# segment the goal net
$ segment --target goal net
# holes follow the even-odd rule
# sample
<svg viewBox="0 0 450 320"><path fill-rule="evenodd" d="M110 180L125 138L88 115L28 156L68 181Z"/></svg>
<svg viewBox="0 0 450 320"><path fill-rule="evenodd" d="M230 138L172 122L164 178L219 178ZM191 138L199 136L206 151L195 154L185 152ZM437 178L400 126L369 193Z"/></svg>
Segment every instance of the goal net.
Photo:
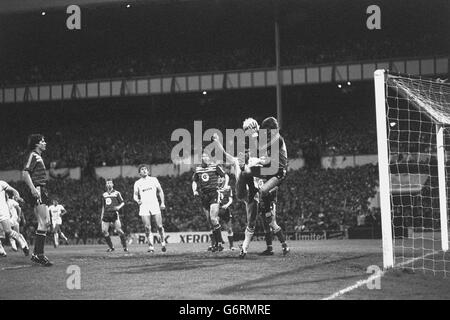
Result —
<svg viewBox="0 0 450 320"><path fill-rule="evenodd" d="M375 93L376 99L380 200L382 219L384 268L397 267L427 272L440 273L447 277L450 271L450 254L448 250L448 187L447 179L449 171L450 131L450 85L442 82L394 74L378 69L375 73Z"/></svg>

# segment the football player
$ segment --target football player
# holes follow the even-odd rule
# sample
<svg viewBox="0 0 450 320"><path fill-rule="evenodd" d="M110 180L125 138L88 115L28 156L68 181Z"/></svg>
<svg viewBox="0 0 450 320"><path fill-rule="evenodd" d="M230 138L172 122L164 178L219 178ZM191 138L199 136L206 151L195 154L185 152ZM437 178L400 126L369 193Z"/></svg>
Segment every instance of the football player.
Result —
<svg viewBox="0 0 450 320"><path fill-rule="evenodd" d="M223 247L222 245L223 241L221 231L221 227L219 219L220 198L219 189L219 178L222 177L226 179L224 171L221 166L213 164L209 156L205 152L202 155L202 164L197 166L193 175L192 190L195 197L199 196L202 204L202 209L207 218L212 231L212 251L222 251ZM229 184L227 180L225 184Z"/></svg>
<svg viewBox="0 0 450 320"><path fill-rule="evenodd" d="M154 217L161 240L162 252L166 252L166 247L164 227L163 226L161 210L165 210L165 199L163 190L157 178L149 176L149 171L147 165L142 164L137 168L141 178L134 183L134 200L139 204L139 215L141 218L144 225L146 237L149 245L148 252L154 252L154 248L151 230L151 217ZM159 195L161 203L157 200Z"/></svg>
<svg viewBox="0 0 450 320"><path fill-rule="evenodd" d="M102 195L101 201L102 205L101 214L101 220L102 232L105 238L106 242L108 246L107 252L111 252L115 250L110 237L109 229L112 224L119 235L124 251L126 252L128 251L126 239L125 235L122 229L121 224L119 217L119 210L125 205L124 201L120 192L114 189L114 184L112 179L106 179L106 191Z"/></svg>

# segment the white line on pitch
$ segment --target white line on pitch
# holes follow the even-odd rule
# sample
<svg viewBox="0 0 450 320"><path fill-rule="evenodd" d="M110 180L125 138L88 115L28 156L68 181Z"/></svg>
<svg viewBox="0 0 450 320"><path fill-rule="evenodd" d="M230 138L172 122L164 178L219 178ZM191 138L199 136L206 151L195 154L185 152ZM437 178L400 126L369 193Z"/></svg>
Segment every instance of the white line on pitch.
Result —
<svg viewBox="0 0 450 320"><path fill-rule="evenodd" d="M0 271L11 270L25 268L33 266L31 265L20 265L16 266L6 267L0 269Z"/></svg>
<svg viewBox="0 0 450 320"><path fill-rule="evenodd" d="M360 287L377 279L377 278L381 278L385 273L385 271L382 271L378 273L370 276L367 279L358 281L353 285L343 289L327 297L322 299L323 300L331 300L336 298L344 294ZM420 257L414 258L396 265L395 267L401 267L405 265L409 264L417 260L426 258L428 256L433 255L438 253L438 251L434 251L432 252L427 254Z"/></svg>

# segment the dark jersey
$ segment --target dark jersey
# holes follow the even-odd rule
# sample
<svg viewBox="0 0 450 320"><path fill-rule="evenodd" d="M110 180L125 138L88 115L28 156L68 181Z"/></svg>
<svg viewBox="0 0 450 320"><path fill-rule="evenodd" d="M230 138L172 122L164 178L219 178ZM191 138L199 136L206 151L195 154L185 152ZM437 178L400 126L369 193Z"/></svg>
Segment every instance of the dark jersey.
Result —
<svg viewBox="0 0 450 320"><path fill-rule="evenodd" d="M102 203L105 209L105 212L114 212L116 211L115 207L119 205L123 202L124 202L120 192L115 190L110 191L112 192L104 192L102 196Z"/></svg>
<svg viewBox="0 0 450 320"><path fill-rule="evenodd" d="M201 166L197 166L193 175L193 180L197 183L199 191L204 194L213 192L217 192L219 183L218 181L219 177L224 177L225 173L223 169L219 166L213 165L209 165L205 167Z"/></svg>
<svg viewBox="0 0 450 320"><path fill-rule="evenodd" d="M263 153L273 161L278 161L278 165L279 169L283 169L287 170L288 163L287 150L285 142L281 135L277 135L269 141L267 145L262 147L262 153ZM277 149L279 150L271 150L276 147L277 142L278 140L278 144ZM270 164L267 164L266 167L270 167Z"/></svg>
<svg viewBox="0 0 450 320"><path fill-rule="evenodd" d="M262 145L263 141L260 141L259 137L255 138L245 137L245 163L248 164L249 157L258 157L264 156L268 157L272 159L271 161L278 161L278 168L287 170L288 161L286 144L282 136L278 134L272 138L264 145ZM275 148L278 141L278 152ZM266 167L270 167L270 163L264 166Z"/></svg>
<svg viewBox="0 0 450 320"><path fill-rule="evenodd" d="M32 182L34 186L45 186L48 180L45 165L41 155L34 151L32 151L28 156L25 163L23 170L29 172Z"/></svg>
<svg viewBox="0 0 450 320"><path fill-rule="evenodd" d="M222 190L220 193L220 199L221 205L224 205L228 203L230 198L234 197L233 196L232 189L230 188L226 190Z"/></svg>

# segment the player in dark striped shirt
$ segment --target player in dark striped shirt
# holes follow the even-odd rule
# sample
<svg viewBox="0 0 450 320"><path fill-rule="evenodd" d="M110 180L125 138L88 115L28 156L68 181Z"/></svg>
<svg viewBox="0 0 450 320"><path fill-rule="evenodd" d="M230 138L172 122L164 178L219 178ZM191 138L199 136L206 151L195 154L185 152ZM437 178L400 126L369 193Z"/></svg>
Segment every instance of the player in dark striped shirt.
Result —
<svg viewBox="0 0 450 320"><path fill-rule="evenodd" d="M46 144L44 136L40 134L31 134L28 138L28 148L29 152L22 172L23 178L30 192L27 198L30 203L34 208L34 213L37 219L38 223L34 248L34 252L31 257L31 260L36 263L46 266L51 266L53 265L44 254L44 247L47 229L48 229L50 220L49 215L48 206L50 202L46 186L47 184L47 177L46 168L41 154L46 150Z"/></svg>
<svg viewBox="0 0 450 320"><path fill-rule="evenodd" d="M225 172L220 166L212 164L209 157L206 153L202 153L202 164L196 167L193 176L192 188L193 190L194 196L201 196L202 209L207 217L212 230L212 240L213 244L212 251L222 251L223 249L222 243L223 243L221 232L221 227L219 219L220 195L218 190L219 188L219 177L225 177Z"/></svg>
<svg viewBox="0 0 450 320"><path fill-rule="evenodd" d="M115 230L119 235L124 251L128 252L125 234L123 232L119 216L119 211L125 204L122 196L120 192L114 189L114 184L112 179L106 179L106 189L107 191L102 194L101 203L102 203L101 216L101 224L102 232L105 238L108 248L107 252L111 252L115 250L110 237L109 230L111 226L114 226Z"/></svg>

